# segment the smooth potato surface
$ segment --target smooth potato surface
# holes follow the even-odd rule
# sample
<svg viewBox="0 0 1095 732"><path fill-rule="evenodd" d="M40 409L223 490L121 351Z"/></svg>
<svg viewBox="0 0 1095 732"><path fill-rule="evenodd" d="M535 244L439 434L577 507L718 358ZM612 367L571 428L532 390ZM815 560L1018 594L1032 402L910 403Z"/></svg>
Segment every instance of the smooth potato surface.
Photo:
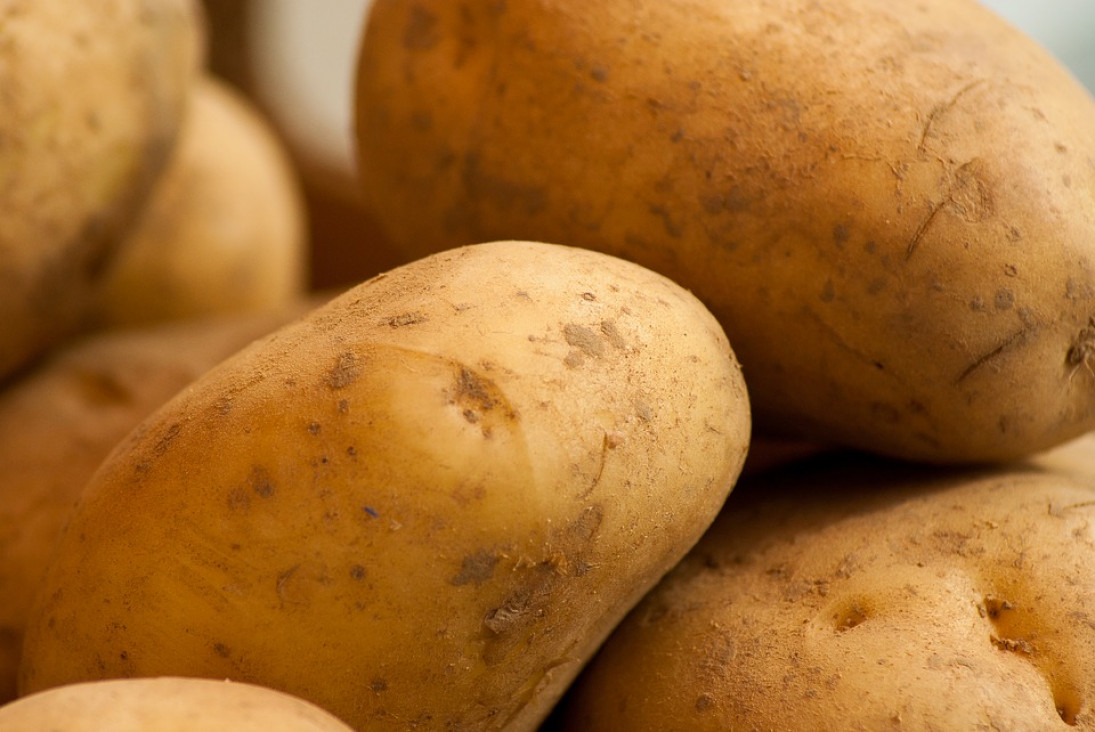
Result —
<svg viewBox="0 0 1095 732"><path fill-rule="evenodd" d="M156 678L106 680L69 685L48 690L0 707L0 728L7 732L176 732L350 732L350 728L328 713L302 700L259 686L207 679L162 677Z"/></svg>
<svg viewBox="0 0 1095 732"><path fill-rule="evenodd" d="M113 447L143 419L210 368L251 341L287 323L314 304L311 300L263 313L203 318L116 333L92 334L76 340L0 391L0 598L0 703L14 698L20 648L32 601L65 521L82 488Z"/></svg>
<svg viewBox="0 0 1095 732"><path fill-rule="evenodd" d="M93 291L123 232L130 226L175 144L189 92L201 61L203 40L198 6L194 0L107 0L90 4L59 0L0 0L0 89L4 90L0 114L0 314L0 379L13 372L78 328Z"/></svg>
<svg viewBox="0 0 1095 732"><path fill-rule="evenodd" d="M223 82L205 74L195 86L174 154L143 211L99 284L89 320L98 327L128 326L198 316L276 308L300 297L307 283L308 242L304 226L306 214L297 176L285 147L258 108Z"/></svg>
<svg viewBox="0 0 1095 732"><path fill-rule="evenodd" d="M375 0L362 48L357 87L357 135L362 183L392 244L417 253L492 238L537 238L604 251L642 263L691 289L719 317L747 373L758 432L845 444L902 457L941 462L1012 459L1064 441L1095 426L1095 248L1095 102L1046 52L972 0L814 2L810 0L675 0L664 2L556 0Z"/></svg>
<svg viewBox="0 0 1095 732"><path fill-rule="evenodd" d="M674 283L637 266L587 250L524 242L495 242L442 253L376 277L223 363L146 421L107 460L82 494L45 580L27 632L21 675L22 692L105 676L194 675L253 681L314 701L361 729L534 729L614 624L692 546L717 512L741 469L749 438L748 401L739 369L721 328L697 300Z"/></svg>
<svg viewBox="0 0 1095 732"><path fill-rule="evenodd" d="M620 625L573 688L560 729L584 731L829 730L1006 730L1039 732L1095 729L1095 624L1092 613L1095 482L1032 467L993 471L925 471L902 464L875 463L855 455L820 458L740 485L702 541Z"/></svg>

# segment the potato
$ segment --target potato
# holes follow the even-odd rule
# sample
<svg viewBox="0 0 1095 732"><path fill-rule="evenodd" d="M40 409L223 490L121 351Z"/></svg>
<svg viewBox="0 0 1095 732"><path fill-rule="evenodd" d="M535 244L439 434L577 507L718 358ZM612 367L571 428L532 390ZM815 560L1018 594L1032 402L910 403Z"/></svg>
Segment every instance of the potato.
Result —
<svg viewBox="0 0 1095 732"><path fill-rule="evenodd" d="M259 310L284 305L300 297L307 283L307 242L304 228L305 212L297 178L286 150L256 106L226 85L206 74L196 85L176 152L135 227L101 280L90 320L99 327L126 326L219 313Z"/></svg>
<svg viewBox="0 0 1095 732"><path fill-rule="evenodd" d="M0 700L0 704L15 697L19 651L32 600L66 518L82 487L114 446L137 424L197 377L235 351L302 314L312 304L311 300L265 313L202 318L119 333L94 334L75 341L0 392L0 542Z"/></svg>
<svg viewBox="0 0 1095 732"><path fill-rule="evenodd" d="M326 712L302 700L259 686L206 679L164 677L145 679L123 679L88 682L51 689L0 707L0 728L8 732L174 732L350 732L350 728Z"/></svg>
<svg viewBox="0 0 1095 732"><path fill-rule="evenodd" d="M444 252L380 275L224 362L150 417L104 463L81 495L31 612L20 675L22 693L101 677L173 675L224 677L261 684L311 700L360 729L534 729L613 625L692 546L716 514L741 469L749 438L748 400L738 365L717 322L691 294L657 274L603 254L548 244L505 240Z"/></svg>
<svg viewBox="0 0 1095 732"><path fill-rule="evenodd" d="M754 482L743 480L706 536L617 629L573 689L561 718L562 730L920 730L1043 730L1095 728L1095 622L1089 602L1095 591L1091 510L1095 503L1095 484L1046 470L931 471L843 456L817 460Z"/></svg>
<svg viewBox="0 0 1095 732"><path fill-rule="evenodd" d="M835 442L900 457L939 462L1013 459L1057 444L1095 427L1095 102L1045 51L972 0L814 2L809 0L635 2L376 0L365 32L357 82L357 135L362 183L390 242L419 256L432 249L495 238L535 238L605 251L653 268L692 290L719 317L748 377L757 433Z"/></svg>
<svg viewBox="0 0 1095 732"><path fill-rule="evenodd" d="M0 379L11 373L76 329L118 238L129 225L171 152L202 51L198 7L190 0L113 0L77 4L66 0L0 1L0 89L4 90L0 114L0 315Z"/></svg>

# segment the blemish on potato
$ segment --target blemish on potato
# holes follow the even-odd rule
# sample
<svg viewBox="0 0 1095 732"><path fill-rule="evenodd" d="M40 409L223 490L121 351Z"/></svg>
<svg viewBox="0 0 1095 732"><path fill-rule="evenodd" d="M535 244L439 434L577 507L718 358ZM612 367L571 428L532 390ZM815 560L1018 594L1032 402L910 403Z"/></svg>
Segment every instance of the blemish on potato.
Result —
<svg viewBox="0 0 1095 732"><path fill-rule="evenodd" d="M493 576L495 568L501 558L492 551L484 550L463 558L459 573L449 580L450 585L459 586L470 584L479 585L488 580Z"/></svg>
<svg viewBox="0 0 1095 732"><path fill-rule="evenodd" d="M994 307L998 310L1010 310L1014 305L1014 295L1012 291L1008 289L1001 289L996 292L994 298Z"/></svg>
<svg viewBox="0 0 1095 732"><path fill-rule="evenodd" d="M325 381L330 388L335 390L342 389L350 385L360 376L361 368L356 354L352 352L344 352L338 356L336 363L326 374Z"/></svg>
<svg viewBox="0 0 1095 732"><path fill-rule="evenodd" d="M438 27L438 19L435 15L419 5L412 5L411 13L404 30L402 39L404 48L412 52L427 51L436 46L440 39Z"/></svg>
<svg viewBox="0 0 1095 732"><path fill-rule="evenodd" d="M605 320L601 322L600 331L609 344L616 348L623 350L627 347L626 342L619 331L614 321L610 320Z"/></svg>
<svg viewBox="0 0 1095 732"><path fill-rule="evenodd" d="M566 342L588 356L599 357L603 356L605 350L603 340L592 329L576 324L569 324L564 327L564 335Z"/></svg>
<svg viewBox="0 0 1095 732"><path fill-rule="evenodd" d="M835 630L842 632L855 628L865 622L868 618L868 612L865 604L858 600L854 600L849 603L840 611L833 615L833 622Z"/></svg>
<svg viewBox="0 0 1095 732"><path fill-rule="evenodd" d="M222 658L229 658L231 654L229 647L223 643L219 642L213 643L213 650L215 654Z"/></svg>
<svg viewBox="0 0 1095 732"><path fill-rule="evenodd" d="M648 210L653 215L661 220L665 233L671 237L677 239L682 237L684 231L680 223L674 220L670 212L665 207L658 205L651 205Z"/></svg>
<svg viewBox="0 0 1095 732"><path fill-rule="evenodd" d="M383 320L382 323L394 329L402 327L424 323L429 321L429 317L419 312L411 312L389 317Z"/></svg>
<svg viewBox="0 0 1095 732"><path fill-rule="evenodd" d="M271 476L264 467L255 465L252 469L247 480L249 486L254 493L259 496L267 499L275 494L275 486Z"/></svg>

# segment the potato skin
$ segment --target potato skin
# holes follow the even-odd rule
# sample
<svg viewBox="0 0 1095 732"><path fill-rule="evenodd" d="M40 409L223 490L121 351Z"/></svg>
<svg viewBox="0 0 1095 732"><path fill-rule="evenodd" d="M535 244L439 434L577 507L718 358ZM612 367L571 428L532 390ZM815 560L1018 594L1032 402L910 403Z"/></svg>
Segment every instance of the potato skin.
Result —
<svg viewBox="0 0 1095 732"><path fill-rule="evenodd" d="M200 375L253 340L273 331L320 302L308 299L263 313L208 317L115 333L92 334L73 341L0 391L0 551L0 669L0 704L15 697L19 651L33 598L64 523L83 486L112 449L131 429Z"/></svg>
<svg viewBox="0 0 1095 732"><path fill-rule="evenodd" d="M740 471L749 438L748 402L738 365L718 324L696 299L674 283L634 265L586 250L526 242L496 242L441 253L372 279L225 362L143 423L100 469L82 495L51 565L27 632L20 683L23 693L81 679L161 674L224 677L261 683L316 702L359 729L534 729L613 625L687 551L714 517Z"/></svg>
<svg viewBox="0 0 1095 732"><path fill-rule="evenodd" d="M0 708L0 728L8 732L191 732L351 732L350 728L328 713L302 700L259 686L208 679L163 677L155 678L102 680L59 687L26 697Z"/></svg>
<svg viewBox="0 0 1095 732"><path fill-rule="evenodd" d="M301 297L308 279L304 205L296 174L287 151L269 123L249 100L212 76L203 75L194 87L175 151L145 207L101 279L91 311L90 324L99 327L128 326L221 313L252 311L280 307Z"/></svg>
<svg viewBox="0 0 1095 732"><path fill-rule="evenodd" d="M930 471L843 455L827 456L754 481L742 481L703 540L620 624L574 687L561 716L560 730L787 730L1012 730L1095 729L1091 701L1095 692L1095 630L1090 605L1095 579L1091 566L1093 485L1050 470Z"/></svg>
<svg viewBox="0 0 1095 732"><path fill-rule="evenodd" d="M376 0L363 43L358 74L357 131L362 182L391 242L414 252L496 237L538 238L601 250L639 262L690 288L718 316L747 372L758 432L831 441L901 457L941 462L1009 459L1034 452L1093 428L1095 372L1091 362L1095 287L1095 102L1048 54L972 0L814 2L810 0L678 0L671 2L536 0L506 1Z"/></svg>
<svg viewBox="0 0 1095 732"><path fill-rule="evenodd" d="M91 297L91 290L120 235L143 202L148 189L163 168L175 140L188 93L201 60L203 40L198 6L191 0L109 0L99 3L74 3L63 0L4 0L0 5L4 42L0 46L0 85L5 99L0 108L0 275L0 309L5 323L0 332L0 379L9 374L75 330Z"/></svg>

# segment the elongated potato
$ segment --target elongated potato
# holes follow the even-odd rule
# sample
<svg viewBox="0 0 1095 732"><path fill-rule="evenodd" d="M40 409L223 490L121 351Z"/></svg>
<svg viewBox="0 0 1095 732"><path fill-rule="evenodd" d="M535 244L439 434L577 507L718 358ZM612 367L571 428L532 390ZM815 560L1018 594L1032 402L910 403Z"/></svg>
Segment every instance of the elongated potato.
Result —
<svg viewBox="0 0 1095 732"><path fill-rule="evenodd" d="M81 496L33 608L20 673L22 692L105 676L194 675L253 681L314 701L359 729L533 729L622 615L691 547L714 517L741 469L749 438L748 402L740 371L720 326L695 298L677 285L636 265L586 250L526 242L494 242L442 253L373 278L220 365L145 421L103 464Z"/></svg>
<svg viewBox="0 0 1095 732"><path fill-rule="evenodd" d="M302 700L259 686L206 679L164 677L151 679L117 679L75 684L43 691L0 708L0 728L7 732L170 732L351 732L350 728L326 712Z"/></svg>
<svg viewBox="0 0 1095 732"><path fill-rule="evenodd" d="M990 472L917 471L904 464L878 464L854 456L815 461L752 483L743 480L706 536L617 629L573 689L559 729L586 732L773 730L812 732L819 730L1008 730L1034 732L1095 729L1095 620L1089 599L1095 594L1093 513L1095 484L1048 470L1019 469Z"/></svg>
<svg viewBox="0 0 1095 732"><path fill-rule="evenodd" d="M0 273L0 379L76 329L89 303L93 286L166 162L175 141L203 48L198 7L193 0L106 0L92 3L61 0L3 0L0 4L0 91Z"/></svg>
<svg viewBox="0 0 1095 732"><path fill-rule="evenodd" d="M250 311L279 307L300 298L308 280L304 206L297 176L287 152L267 120L253 104L225 84L207 75L196 84L175 152L135 226L102 277L90 315L91 324L100 327L119 327L222 313Z"/></svg>
<svg viewBox="0 0 1095 732"><path fill-rule="evenodd" d="M263 313L204 318L111 334L90 335L75 341L0 392L0 598L0 704L15 697L19 651L33 598L65 520L81 489L113 447L142 420L211 367L255 339L289 322L313 304L308 301Z"/></svg>
<svg viewBox="0 0 1095 732"><path fill-rule="evenodd" d="M660 271L695 292L720 319L748 375L758 431L847 444L907 458L958 462L1015 458L1070 439L1095 425L1095 102L1045 51L972 0L816 2L812 0L669 0L662 2L558 0L375 0L363 43L358 76L357 131L362 182L391 242L414 253L493 238L538 238L607 251Z"/></svg>

